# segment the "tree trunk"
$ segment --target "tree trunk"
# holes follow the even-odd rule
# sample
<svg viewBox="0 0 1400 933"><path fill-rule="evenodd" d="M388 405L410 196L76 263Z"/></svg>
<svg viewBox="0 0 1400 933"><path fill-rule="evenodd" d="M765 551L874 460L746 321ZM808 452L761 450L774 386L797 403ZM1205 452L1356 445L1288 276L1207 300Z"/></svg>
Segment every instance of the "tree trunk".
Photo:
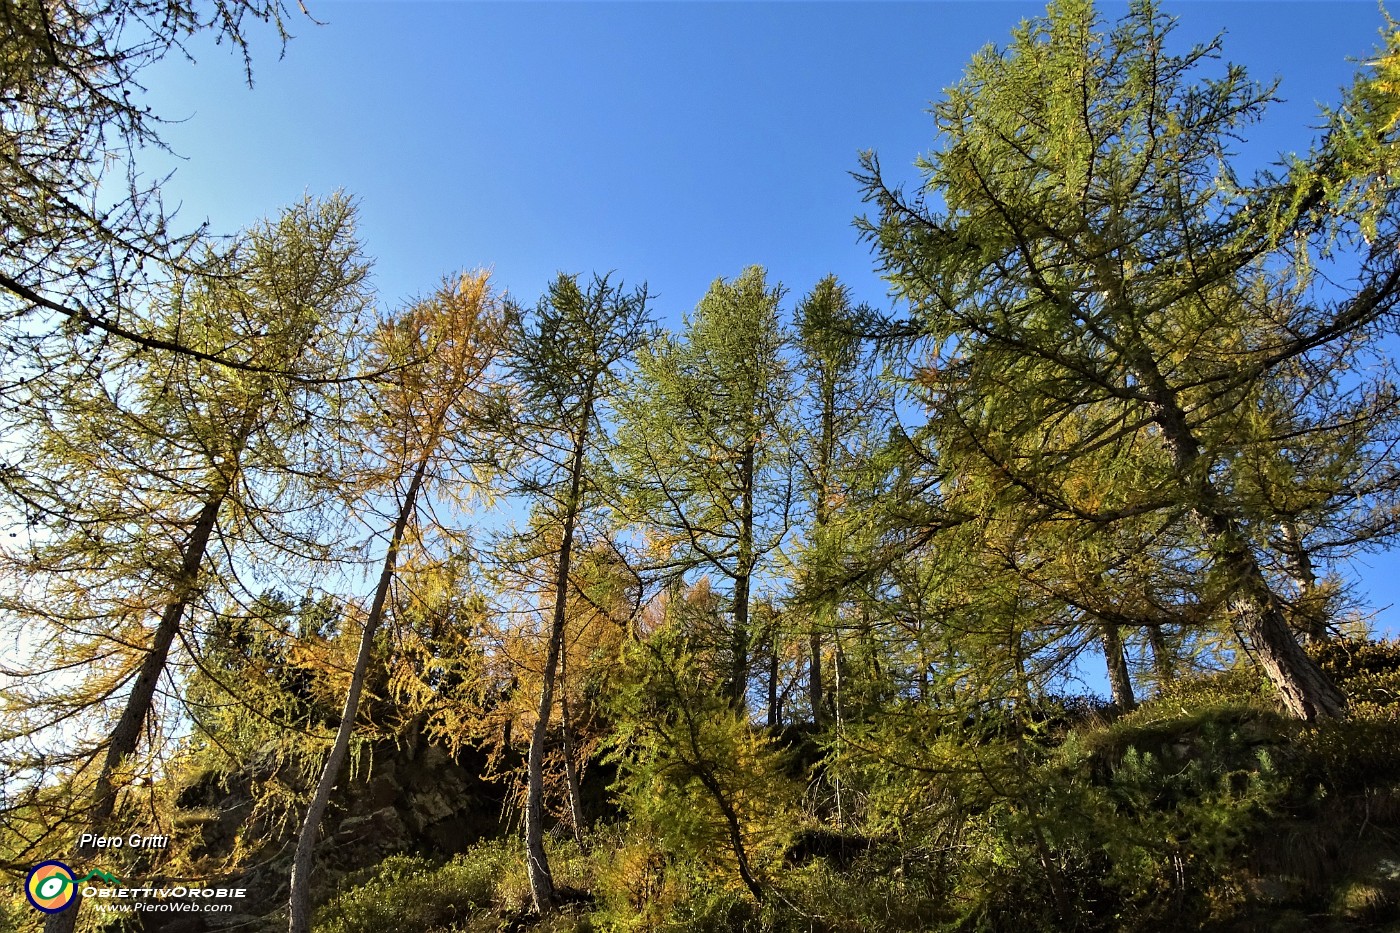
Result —
<svg viewBox="0 0 1400 933"><path fill-rule="evenodd" d="M1294 616L1295 627L1309 642L1319 642L1328 639L1326 619L1318 599L1317 579L1310 557L1303 544L1302 535L1296 521L1289 519L1280 524L1280 542L1286 569L1297 591Z"/></svg>
<svg viewBox="0 0 1400 933"><path fill-rule="evenodd" d="M1270 589L1266 577L1210 477L1208 465L1201 460L1200 449L1173 391L1150 361L1139 359L1136 369L1150 396L1149 406L1172 456L1177 477L1191 493L1190 514L1210 546L1216 564L1230 582L1231 593L1229 604L1239 631L1258 655L1261 664L1290 713L1299 719L1340 718L1346 716L1346 699L1321 669L1307 656L1292 633L1284 602Z"/></svg>
<svg viewBox="0 0 1400 933"><path fill-rule="evenodd" d="M696 775L715 800L725 820L740 876L745 885L757 902L761 904L765 901L765 894L752 870L742 835L742 829L737 813L712 773L701 768Z"/></svg>
<svg viewBox="0 0 1400 933"><path fill-rule="evenodd" d="M767 724L769 729L778 729L782 723L780 684L779 634L775 624L769 637L769 656L767 714Z"/></svg>
<svg viewBox="0 0 1400 933"><path fill-rule="evenodd" d="M527 797L524 828L527 854L527 874L535 907L542 916L554 907L556 896L554 882L544 846L543 809L543 761L556 677L565 633L567 596L573 538L580 505L580 495L593 401L591 384L582 404L582 413L575 439L556 575L553 611L545 665L542 675L541 695L527 756Z"/></svg>
<svg viewBox="0 0 1400 933"><path fill-rule="evenodd" d="M1193 516L1215 546L1215 559L1233 583L1234 594L1229 603L1239 628L1255 651L1266 674L1274 685L1289 712L1297 718L1310 721L1320 718L1345 718L1347 702L1338 688L1301 648L1292 631L1284 603L1270 588L1254 556L1249 552L1233 522L1213 507L1209 498L1206 505L1192 509Z"/></svg>
<svg viewBox="0 0 1400 933"><path fill-rule="evenodd" d="M814 726L822 726L824 719L823 707L825 702L821 658L822 646L820 633L817 629L817 619L812 620L813 627L809 637L809 674L808 683L809 701L812 712L812 719Z"/></svg>
<svg viewBox="0 0 1400 933"><path fill-rule="evenodd" d="M1266 674L1274 684L1289 712L1298 718L1310 721L1322 718L1345 718L1347 701L1336 686L1302 649L1288 624L1287 615L1282 602L1267 586L1257 566L1247 554L1227 553L1228 567L1243 574L1252 571L1253 576L1244 578L1232 603L1232 609L1255 650Z"/></svg>
<svg viewBox="0 0 1400 933"><path fill-rule="evenodd" d="M118 791L114 778L122 763L135 752L153 705L154 695L184 614L198 581L198 575L222 504L231 485L231 481L204 505L198 515L183 557L176 585L176 598L165 607L145 657L141 664L122 714L112 732L87 817L87 831L95 836L102 834L115 809ZM47 916L44 933L73 933L82 901L81 892L76 892L70 909ZM84 865L97 854L96 848L79 846L75 851L75 864Z"/></svg>
<svg viewBox="0 0 1400 933"><path fill-rule="evenodd" d="M1100 625L1101 640L1107 666L1107 671L1111 692L1111 700L1120 712L1127 712L1137 707L1119 626L1115 624L1105 622Z"/></svg>
<svg viewBox="0 0 1400 933"><path fill-rule="evenodd" d="M1176 676L1177 660L1167 641L1165 634L1161 625L1157 624L1147 627L1148 639L1153 661L1153 669L1161 686L1173 681Z"/></svg>
<svg viewBox="0 0 1400 933"><path fill-rule="evenodd" d="M726 686L728 703L735 709L744 709L746 702L748 681L750 640L749 625L749 600L750 578L748 574L742 573L735 578L732 606L733 629L730 638L731 664Z"/></svg>
<svg viewBox="0 0 1400 933"><path fill-rule="evenodd" d="M430 455L425 453L417 465L395 524L371 606L361 637L354 670L343 708L336 737L299 832L292 869L289 899L289 933L308 933L310 926L310 882L319 827L329 803L331 792L348 755L350 741L376 632L380 624L395 571L397 555L406 529L415 511L416 499L422 486Z"/></svg>
<svg viewBox="0 0 1400 933"><path fill-rule="evenodd" d="M567 661L567 651L561 652L559 673L560 687L561 727L562 746L571 822L574 838L581 851L588 851L584 833L587 823L581 792L580 777L575 758L575 752L571 729L571 715L568 700Z"/></svg>
<svg viewBox="0 0 1400 933"><path fill-rule="evenodd" d="M731 646L733 653L729 687L729 700L732 707L739 710L744 707L748 684L750 637L750 592L753 561L754 521L754 481L756 450L751 442L745 450L741 465L740 481L742 490L742 500L738 549L738 565L735 575L733 603L733 628Z"/></svg>
<svg viewBox="0 0 1400 933"><path fill-rule="evenodd" d="M844 736L843 693L845 664L839 628L833 631L834 648L833 682L833 710L838 754L840 753ZM844 829L846 825L843 798L843 788L839 770L834 773L832 781L836 807L837 829Z"/></svg>
<svg viewBox="0 0 1400 933"><path fill-rule="evenodd" d="M816 500L814 506L814 539L820 542L830 520L835 452L836 418L834 388L827 384L823 389L822 420L816 472ZM823 682L821 625L824 620L827 598L823 597L821 607L812 611L809 647L808 692L814 726L821 726L824 720L825 691Z"/></svg>

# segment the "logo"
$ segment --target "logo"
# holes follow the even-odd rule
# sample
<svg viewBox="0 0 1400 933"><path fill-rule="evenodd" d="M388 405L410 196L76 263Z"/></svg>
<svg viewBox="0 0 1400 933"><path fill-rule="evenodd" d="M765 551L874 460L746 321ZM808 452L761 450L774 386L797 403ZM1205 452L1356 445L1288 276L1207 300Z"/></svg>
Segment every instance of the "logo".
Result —
<svg viewBox="0 0 1400 933"><path fill-rule="evenodd" d="M74 899L77 889L77 882L71 869L60 861L46 861L36 866L30 871L25 884L25 893L30 903L37 909L46 913L56 913L68 907Z"/></svg>
<svg viewBox="0 0 1400 933"><path fill-rule="evenodd" d="M105 871L95 869L86 874L82 879L78 879L77 884L81 885L90 880L95 878L109 885L120 886L122 882L119 878Z"/></svg>
<svg viewBox="0 0 1400 933"><path fill-rule="evenodd" d="M27 876L25 884L26 897L36 909L46 913L57 913L67 908L73 901L81 885L94 878L110 884L120 885L120 880L107 872L95 869L81 878L75 878L75 873L61 861L46 861L35 866Z"/></svg>

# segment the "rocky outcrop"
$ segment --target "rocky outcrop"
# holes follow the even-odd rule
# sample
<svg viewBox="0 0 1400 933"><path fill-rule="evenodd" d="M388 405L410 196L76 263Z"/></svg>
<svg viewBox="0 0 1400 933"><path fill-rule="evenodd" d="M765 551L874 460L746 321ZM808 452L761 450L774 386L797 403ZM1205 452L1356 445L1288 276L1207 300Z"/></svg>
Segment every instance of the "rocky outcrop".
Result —
<svg viewBox="0 0 1400 933"><path fill-rule="evenodd" d="M323 825L317 856L317 889L327 894L343 876L367 867L394 853L417 853L440 859L464 851L482 839L503 832L509 820L510 780L493 777L486 752L469 748L455 754L422 735L409 742L379 742L361 748L349 778L340 779ZM209 880L247 888L246 909L234 914L151 916L144 921L146 933L203 933L236 927L243 930L282 929L286 920L276 918L285 903L297 814L276 799L306 791L306 780L297 768L270 757L230 776L210 773L192 777L177 795L175 820L181 853L195 865L209 867ZM223 867L235 863L247 868L231 877Z"/></svg>

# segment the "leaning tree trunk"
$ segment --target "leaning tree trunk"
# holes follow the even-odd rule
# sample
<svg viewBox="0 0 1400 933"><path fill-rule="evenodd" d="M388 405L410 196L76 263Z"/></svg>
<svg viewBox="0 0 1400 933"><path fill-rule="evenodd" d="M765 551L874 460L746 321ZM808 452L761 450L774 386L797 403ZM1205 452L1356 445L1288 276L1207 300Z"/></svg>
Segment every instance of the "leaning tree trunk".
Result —
<svg viewBox="0 0 1400 933"><path fill-rule="evenodd" d="M365 623L350 684L341 715L337 734L300 830L292 868L289 899L289 933L308 933L310 926L310 882L319 827L329 803L331 792L348 755L349 745L372 650L374 636L380 624L395 571L397 555L408 525L415 510L416 500L426 475L429 457L425 454L417 465L395 524L371 607Z"/></svg>
<svg viewBox="0 0 1400 933"><path fill-rule="evenodd" d="M115 810L118 791L116 776L123 762L135 753L154 702L154 695L182 618L198 582L199 571L228 489L226 484L224 489L205 503L197 517L183 556L176 584L176 598L166 606L138 672L123 712L111 734L105 758L97 779L87 817L87 832L99 836ZM76 892L70 909L49 915L45 923L45 933L73 933L82 901L81 892ZM79 846L75 851L75 863L82 866L98 852L90 846Z"/></svg>
<svg viewBox="0 0 1400 933"><path fill-rule="evenodd" d="M709 770L703 768L696 771L696 776L709 792L721 810L728 832L732 851L736 859L736 865L742 881L757 903L762 904L766 901L765 892L753 872L744 841L740 822L737 812L715 777Z"/></svg>
<svg viewBox="0 0 1400 933"><path fill-rule="evenodd" d="M1290 626L1285 603L1272 589L1236 522L1211 479L1183 409L1155 366L1141 359L1136 367L1150 398L1149 407L1172 456L1176 474L1190 494L1189 512L1211 548L1215 562L1230 584L1228 603L1239 633L1247 640L1291 715L1306 720L1346 717L1346 700L1338 688L1301 648Z"/></svg>
<svg viewBox="0 0 1400 933"><path fill-rule="evenodd" d="M744 839L741 821L732 801L707 761L707 756L701 746L700 731L695 709L683 704L678 711L686 726L686 736L690 754L689 768L692 776L699 780L719 808L727 828L731 850L736 860L736 865L741 879L756 901L762 905L766 899L765 892L753 871Z"/></svg>

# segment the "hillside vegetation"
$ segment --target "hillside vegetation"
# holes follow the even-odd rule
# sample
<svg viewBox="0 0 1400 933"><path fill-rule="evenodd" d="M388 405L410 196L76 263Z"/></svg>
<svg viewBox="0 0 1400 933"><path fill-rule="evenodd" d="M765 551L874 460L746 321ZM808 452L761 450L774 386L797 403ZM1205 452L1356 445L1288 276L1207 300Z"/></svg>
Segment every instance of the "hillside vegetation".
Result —
<svg viewBox="0 0 1400 933"><path fill-rule="evenodd" d="M350 197L307 198L232 238L171 237L153 191L139 188L106 214L79 206L115 190L103 173L154 140L157 126L123 100L139 69L203 30L241 45L243 16L281 21L280 3L70 0L18 4L0 60L0 90L25 104L0 121L3 245L0 251L1 609L8 647L0 669L0 864L17 882L0 924L27 931L481 931L1376 930L1400 928L1400 646L1376 639L1350 559L1391 547L1400 528L1400 374L1392 357L1400 304L1400 30L1391 23L1303 152L1252 174L1230 152L1274 96L1209 45L1183 48L1154 2L1110 20L1084 0L1063 0L978 53L932 108L934 140L913 192L891 184L871 152L856 172L871 212L857 221L893 294L889 309L857 304L834 276L795 297L758 264L717 279L676 328L660 327L646 286L561 273L532 307L508 297L485 271L455 273L404 308L377 308ZM210 910L171 911L167 886L208 885ZM147 38L113 28L147 17Z"/></svg>

